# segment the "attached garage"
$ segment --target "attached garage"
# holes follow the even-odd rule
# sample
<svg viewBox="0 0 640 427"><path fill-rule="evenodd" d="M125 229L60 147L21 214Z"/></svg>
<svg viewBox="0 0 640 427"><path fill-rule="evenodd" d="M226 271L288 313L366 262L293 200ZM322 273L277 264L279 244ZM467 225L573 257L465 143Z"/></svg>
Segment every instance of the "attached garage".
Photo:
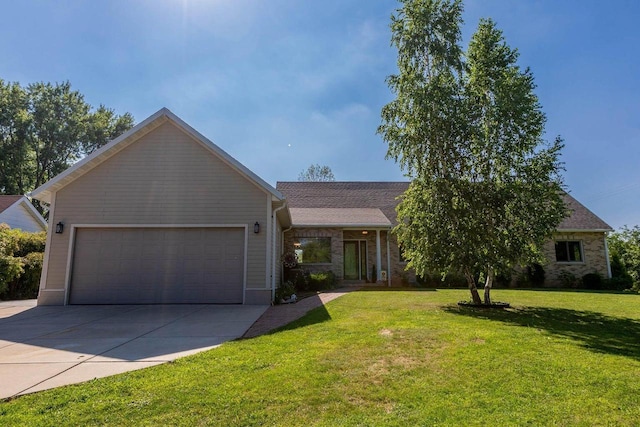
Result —
<svg viewBox="0 0 640 427"><path fill-rule="evenodd" d="M48 228L38 305L100 304L270 304L279 280L281 231L291 226L291 217L283 195L167 109L162 109L129 131L89 155L56 177L34 190L31 196L49 205L49 222L56 225Z"/></svg>
<svg viewBox="0 0 640 427"><path fill-rule="evenodd" d="M245 229L229 227L203 227L175 228L171 227L115 228L76 228L75 233L69 304L152 304L175 303L243 303L245 245Z"/></svg>

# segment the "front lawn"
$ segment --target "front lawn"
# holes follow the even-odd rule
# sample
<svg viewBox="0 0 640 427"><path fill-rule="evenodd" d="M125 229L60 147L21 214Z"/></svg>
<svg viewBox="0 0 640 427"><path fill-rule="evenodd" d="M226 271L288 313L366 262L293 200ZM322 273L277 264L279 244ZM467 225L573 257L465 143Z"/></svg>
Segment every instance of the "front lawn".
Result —
<svg viewBox="0 0 640 427"><path fill-rule="evenodd" d="M169 364L17 398L0 404L0 425L286 425L401 425L638 425L640 418L640 295L598 293L494 290L494 300L511 302L513 309L498 312L459 308L454 302L468 297L464 290L414 291L357 291L339 298L279 332L258 338L227 343L220 348Z"/></svg>

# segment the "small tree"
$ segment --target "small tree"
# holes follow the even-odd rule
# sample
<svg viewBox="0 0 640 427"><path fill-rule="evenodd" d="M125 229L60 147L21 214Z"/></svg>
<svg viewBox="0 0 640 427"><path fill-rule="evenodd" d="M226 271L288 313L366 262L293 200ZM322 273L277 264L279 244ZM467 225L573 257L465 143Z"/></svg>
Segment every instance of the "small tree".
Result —
<svg viewBox="0 0 640 427"><path fill-rule="evenodd" d="M329 166L321 166L317 164L312 164L308 169L301 172L298 177L298 181L313 182L331 182L335 181L334 174Z"/></svg>
<svg viewBox="0 0 640 427"><path fill-rule="evenodd" d="M481 303L476 284L476 274L482 271L486 279L484 303L491 303L490 292L494 277L516 265L540 260L539 248L564 217L565 209L561 196L562 184L559 157L563 142L558 138L550 145L543 140L545 118L534 92L533 78L529 70L521 71L517 64L517 52L507 46L501 33L491 20L482 20L465 56L459 46L462 5L460 1L402 0L403 6L392 19L392 42L398 49L399 74L389 77L387 82L398 97L382 109L383 122L378 131L389 145L387 156L395 159L413 181L398 206L398 225L395 230L409 264L420 276L436 270L444 274L457 269L465 275L474 303Z"/></svg>

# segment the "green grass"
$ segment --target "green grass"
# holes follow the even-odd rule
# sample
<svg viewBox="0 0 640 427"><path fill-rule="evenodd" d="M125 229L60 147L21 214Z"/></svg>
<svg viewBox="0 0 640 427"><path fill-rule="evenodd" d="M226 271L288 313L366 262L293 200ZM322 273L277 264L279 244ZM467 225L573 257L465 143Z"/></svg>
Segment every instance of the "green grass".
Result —
<svg viewBox="0 0 640 427"><path fill-rule="evenodd" d="M253 339L231 342L217 349L165 365L26 396L0 404L0 425L288 425L398 425L638 425L640 421L640 295L603 293L494 290L494 300L511 302L513 310L489 311L459 308L454 302L467 298L466 290L435 291L357 291L332 302L278 332Z"/></svg>

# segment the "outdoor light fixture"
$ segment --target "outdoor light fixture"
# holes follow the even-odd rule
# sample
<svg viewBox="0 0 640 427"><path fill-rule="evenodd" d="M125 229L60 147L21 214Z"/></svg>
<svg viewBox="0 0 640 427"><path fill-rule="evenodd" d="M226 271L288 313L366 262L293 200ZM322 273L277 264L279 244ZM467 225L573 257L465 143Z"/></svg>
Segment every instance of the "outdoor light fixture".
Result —
<svg viewBox="0 0 640 427"><path fill-rule="evenodd" d="M363 236L364 235L367 235L368 233L368 231L364 230L366 231L362 231Z"/></svg>
<svg viewBox="0 0 640 427"><path fill-rule="evenodd" d="M254 227L253 229L254 233L258 234L260 231L260 224L257 222L255 222Z"/></svg>
<svg viewBox="0 0 640 427"><path fill-rule="evenodd" d="M55 232L57 234L61 234L63 233L64 225L62 222L58 222L56 225Z"/></svg>

